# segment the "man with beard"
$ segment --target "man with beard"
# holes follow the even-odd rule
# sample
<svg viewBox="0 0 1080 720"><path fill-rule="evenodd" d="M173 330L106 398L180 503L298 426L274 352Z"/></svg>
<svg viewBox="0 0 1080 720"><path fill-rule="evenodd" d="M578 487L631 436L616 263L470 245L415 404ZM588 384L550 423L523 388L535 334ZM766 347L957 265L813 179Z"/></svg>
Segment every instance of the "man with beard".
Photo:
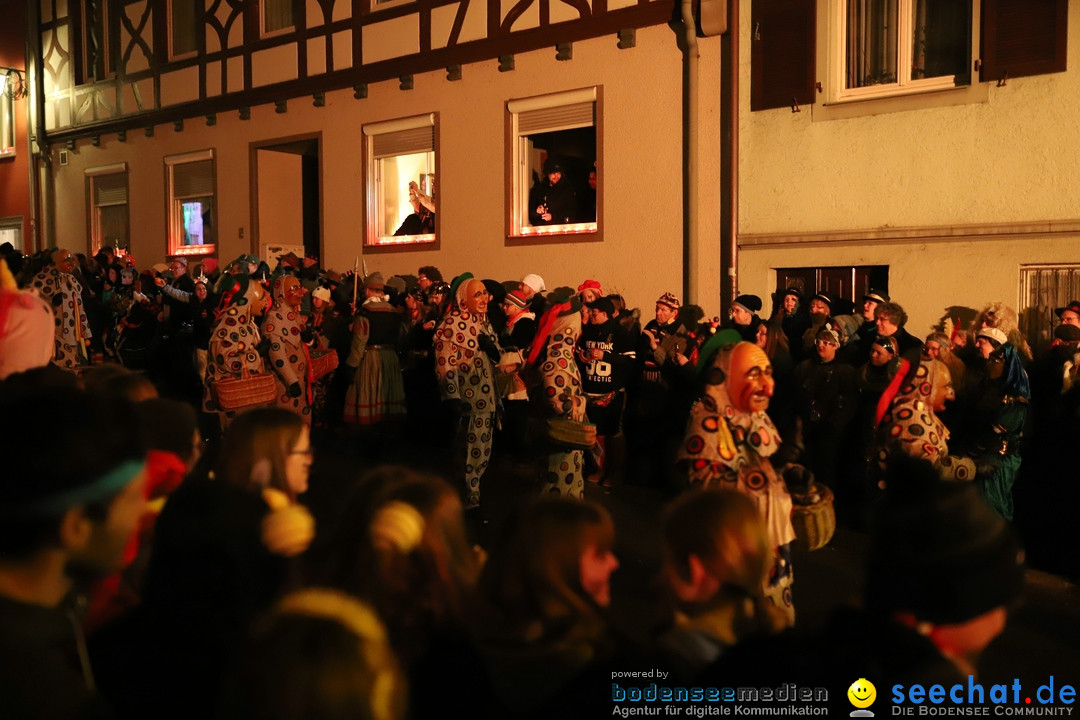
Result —
<svg viewBox="0 0 1080 720"><path fill-rule="evenodd" d="M19 452L7 454L5 472L0 473L0 696L5 718L111 718L111 712L96 691L79 624L73 611L81 584L120 570L125 545L136 529L144 508L145 467L132 407L94 396L66 383L34 387L24 374L7 379L0 387L0 434ZM110 428L108 433L90 433L87 428ZM63 452L58 452L57 438L63 438Z"/></svg>
<svg viewBox="0 0 1080 720"><path fill-rule="evenodd" d="M829 293L823 291L816 294L810 299L809 306L810 323L807 329L803 332L801 343L798 347L798 353L795 352L795 346L791 347L796 360L799 360L817 357L817 340L818 334L823 328L826 322L831 315L835 300Z"/></svg>
<svg viewBox="0 0 1080 720"><path fill-rule="evenodd" d="M576 192L568 182L563 182L563 168L561 162L550 156L544 164L545 178L538 183L531 193L530 212L530 225L564 224L573 222L577 214Z"/></svg>

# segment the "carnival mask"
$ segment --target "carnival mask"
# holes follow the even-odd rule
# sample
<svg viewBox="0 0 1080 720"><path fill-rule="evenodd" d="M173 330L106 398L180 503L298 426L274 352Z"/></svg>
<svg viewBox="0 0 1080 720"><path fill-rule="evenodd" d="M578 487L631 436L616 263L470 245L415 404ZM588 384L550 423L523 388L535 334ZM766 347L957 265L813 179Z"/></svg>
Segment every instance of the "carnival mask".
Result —
<svg viewBox="0 0 1080 720"><path fill-rule="evenodd" d="M763 350L756 345L741 341L732 349L727 380L729 395L735 407L745 412L761 412L767 409L774 390L774 382L771 363Z"/></svg>
<svg viewBox="0 0 1080 720"><path fill-rule="evenodd" d="M468 281L464 299L465 310L471 315L482 317L486 316L488 304L490 297L482 281L473 279Z"/></svg>

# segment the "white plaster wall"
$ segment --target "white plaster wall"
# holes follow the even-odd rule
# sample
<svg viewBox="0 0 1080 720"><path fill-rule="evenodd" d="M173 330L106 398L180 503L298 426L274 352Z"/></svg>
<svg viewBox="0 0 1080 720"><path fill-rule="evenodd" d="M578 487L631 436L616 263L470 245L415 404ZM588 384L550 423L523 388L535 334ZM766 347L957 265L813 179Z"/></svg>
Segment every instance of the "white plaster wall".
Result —
<svg viewBox="0 0 1080 720"><path fill-rule="evenodd" d="M889 284L891 298L902 305L909 316L908 331L923 338L943 319L945 308L955 305L979 310L991 301L1002 301L1014 308L1021 308L1019 293L1019 273L1022 265L1055 264L1067 259L1080 263L1080 237L1063 238L1043 236L1019 239L931 241L875 245L799 248L758 248L740 253L740 290L761 295L769 311L769 295L776 288L775 268L839 265L890 265Z"/></svg>
<svg viewBox="0 0 1080 720"><path fill-rule="evenodd" d="M1080 196L1075 179L1080 153L1080 3L1070 4L1068 72L1009 80L1004 88L990 84L988 102L825 121L809 107L749 113L750 31L749 0L742 1L742 86L741 100L739 236L869 230L892 227L943 227L1008 223L1073 221L1080 217ZM909 311L913 334L924 333L940 316L942 307L955 304L978 307L994 299L1016 305L1021 264L1080 262L1080 238L1031 234L1022 237L880 244L829 243L771 248L740 247L739 290L767 297L775 287L775 267L889 264L891 295Z"/></svg>
<svg viewBox="0 0 1080 720"><path fill-rule="evenodd" d="M213 128L200 119L187 120L183 133L159 125L152 139L130 130L127 143L119 143L114 135L104 136L98 149L81 140L66 168L55 164L58 237L81 249L86 247L85 193L82 176L84 168L124 160L130 164L132 249L142 265L160 261L165 251L164 155L213 147L217 153L219 256L224 262L251 250L250 143L317 132L322 133L323 265L340 270L350 269L362 250L361 211L363 192L360 127L365 123L438 111L441 250L367 254L368 268L385 274L414 273L420 265L436 264L447 277L468 270L478 276L509 280L534 271L545 278L548 286L577 285L587 278L599 279L607 291L620 290L631 304L647 308L665 291L682 292L682 58L671 29L661 26L637 31L637 48L619 51L615 35L575 43L573 61L556 62L554 48L516 55L516 70L500 74L495 60L464 66L462 81L448 82L443 71L416 75L413 91L401 91L396 81L372 84L367 99L355 100L350 89L327 94L325 108L314 108L309 97L289 100L287 113L275 114L273 105L252 107L250 121L240 121L236 112L220 113ZM505 100L588 86L603 86L603 242L508 246L505 237ZM718 238L719 156L719 38L701 41L702 113L701 211L702 237ZM703 305L712 313L719 288L719 249L701 262Z"/></svg>

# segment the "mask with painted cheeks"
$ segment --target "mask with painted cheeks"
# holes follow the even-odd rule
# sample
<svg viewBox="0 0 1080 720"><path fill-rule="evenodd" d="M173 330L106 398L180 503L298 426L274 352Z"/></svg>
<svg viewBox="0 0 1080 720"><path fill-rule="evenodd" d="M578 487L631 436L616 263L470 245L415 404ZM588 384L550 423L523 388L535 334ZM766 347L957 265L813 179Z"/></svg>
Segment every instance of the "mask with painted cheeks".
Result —
<svg viewBox="0 0 1080 720"><path fill-rule="evenodd" d="M264 288L259 282L252 280L248 286L245 296L248 302L250 316L257 317L264 315L267 308L267 294Z"/></svg>
<svg viewBox="0 0 1080 720"><path fill-rule="evenodd" d="M728 389L732 402L736 408L745 412L758 412L765 411L773 394L775 384L772 374L772 365L764 351L756 345L741 341L732 349L727 380Z"/></svg>

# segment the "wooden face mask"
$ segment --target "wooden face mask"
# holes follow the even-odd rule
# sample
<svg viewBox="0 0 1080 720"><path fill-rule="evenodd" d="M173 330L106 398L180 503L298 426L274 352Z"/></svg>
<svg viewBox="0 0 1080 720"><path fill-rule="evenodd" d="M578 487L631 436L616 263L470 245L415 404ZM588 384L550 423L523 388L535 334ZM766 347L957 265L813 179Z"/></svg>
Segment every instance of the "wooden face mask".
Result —
<svg viewBox="0 0 1080 720"><path fill-rule="evenodd" d="M745 412L761 412L767 409L774 390L774 382L771 363L763 350L755 344L740 342L732 349L727 381L729 395L735 407Z"/></svg>

